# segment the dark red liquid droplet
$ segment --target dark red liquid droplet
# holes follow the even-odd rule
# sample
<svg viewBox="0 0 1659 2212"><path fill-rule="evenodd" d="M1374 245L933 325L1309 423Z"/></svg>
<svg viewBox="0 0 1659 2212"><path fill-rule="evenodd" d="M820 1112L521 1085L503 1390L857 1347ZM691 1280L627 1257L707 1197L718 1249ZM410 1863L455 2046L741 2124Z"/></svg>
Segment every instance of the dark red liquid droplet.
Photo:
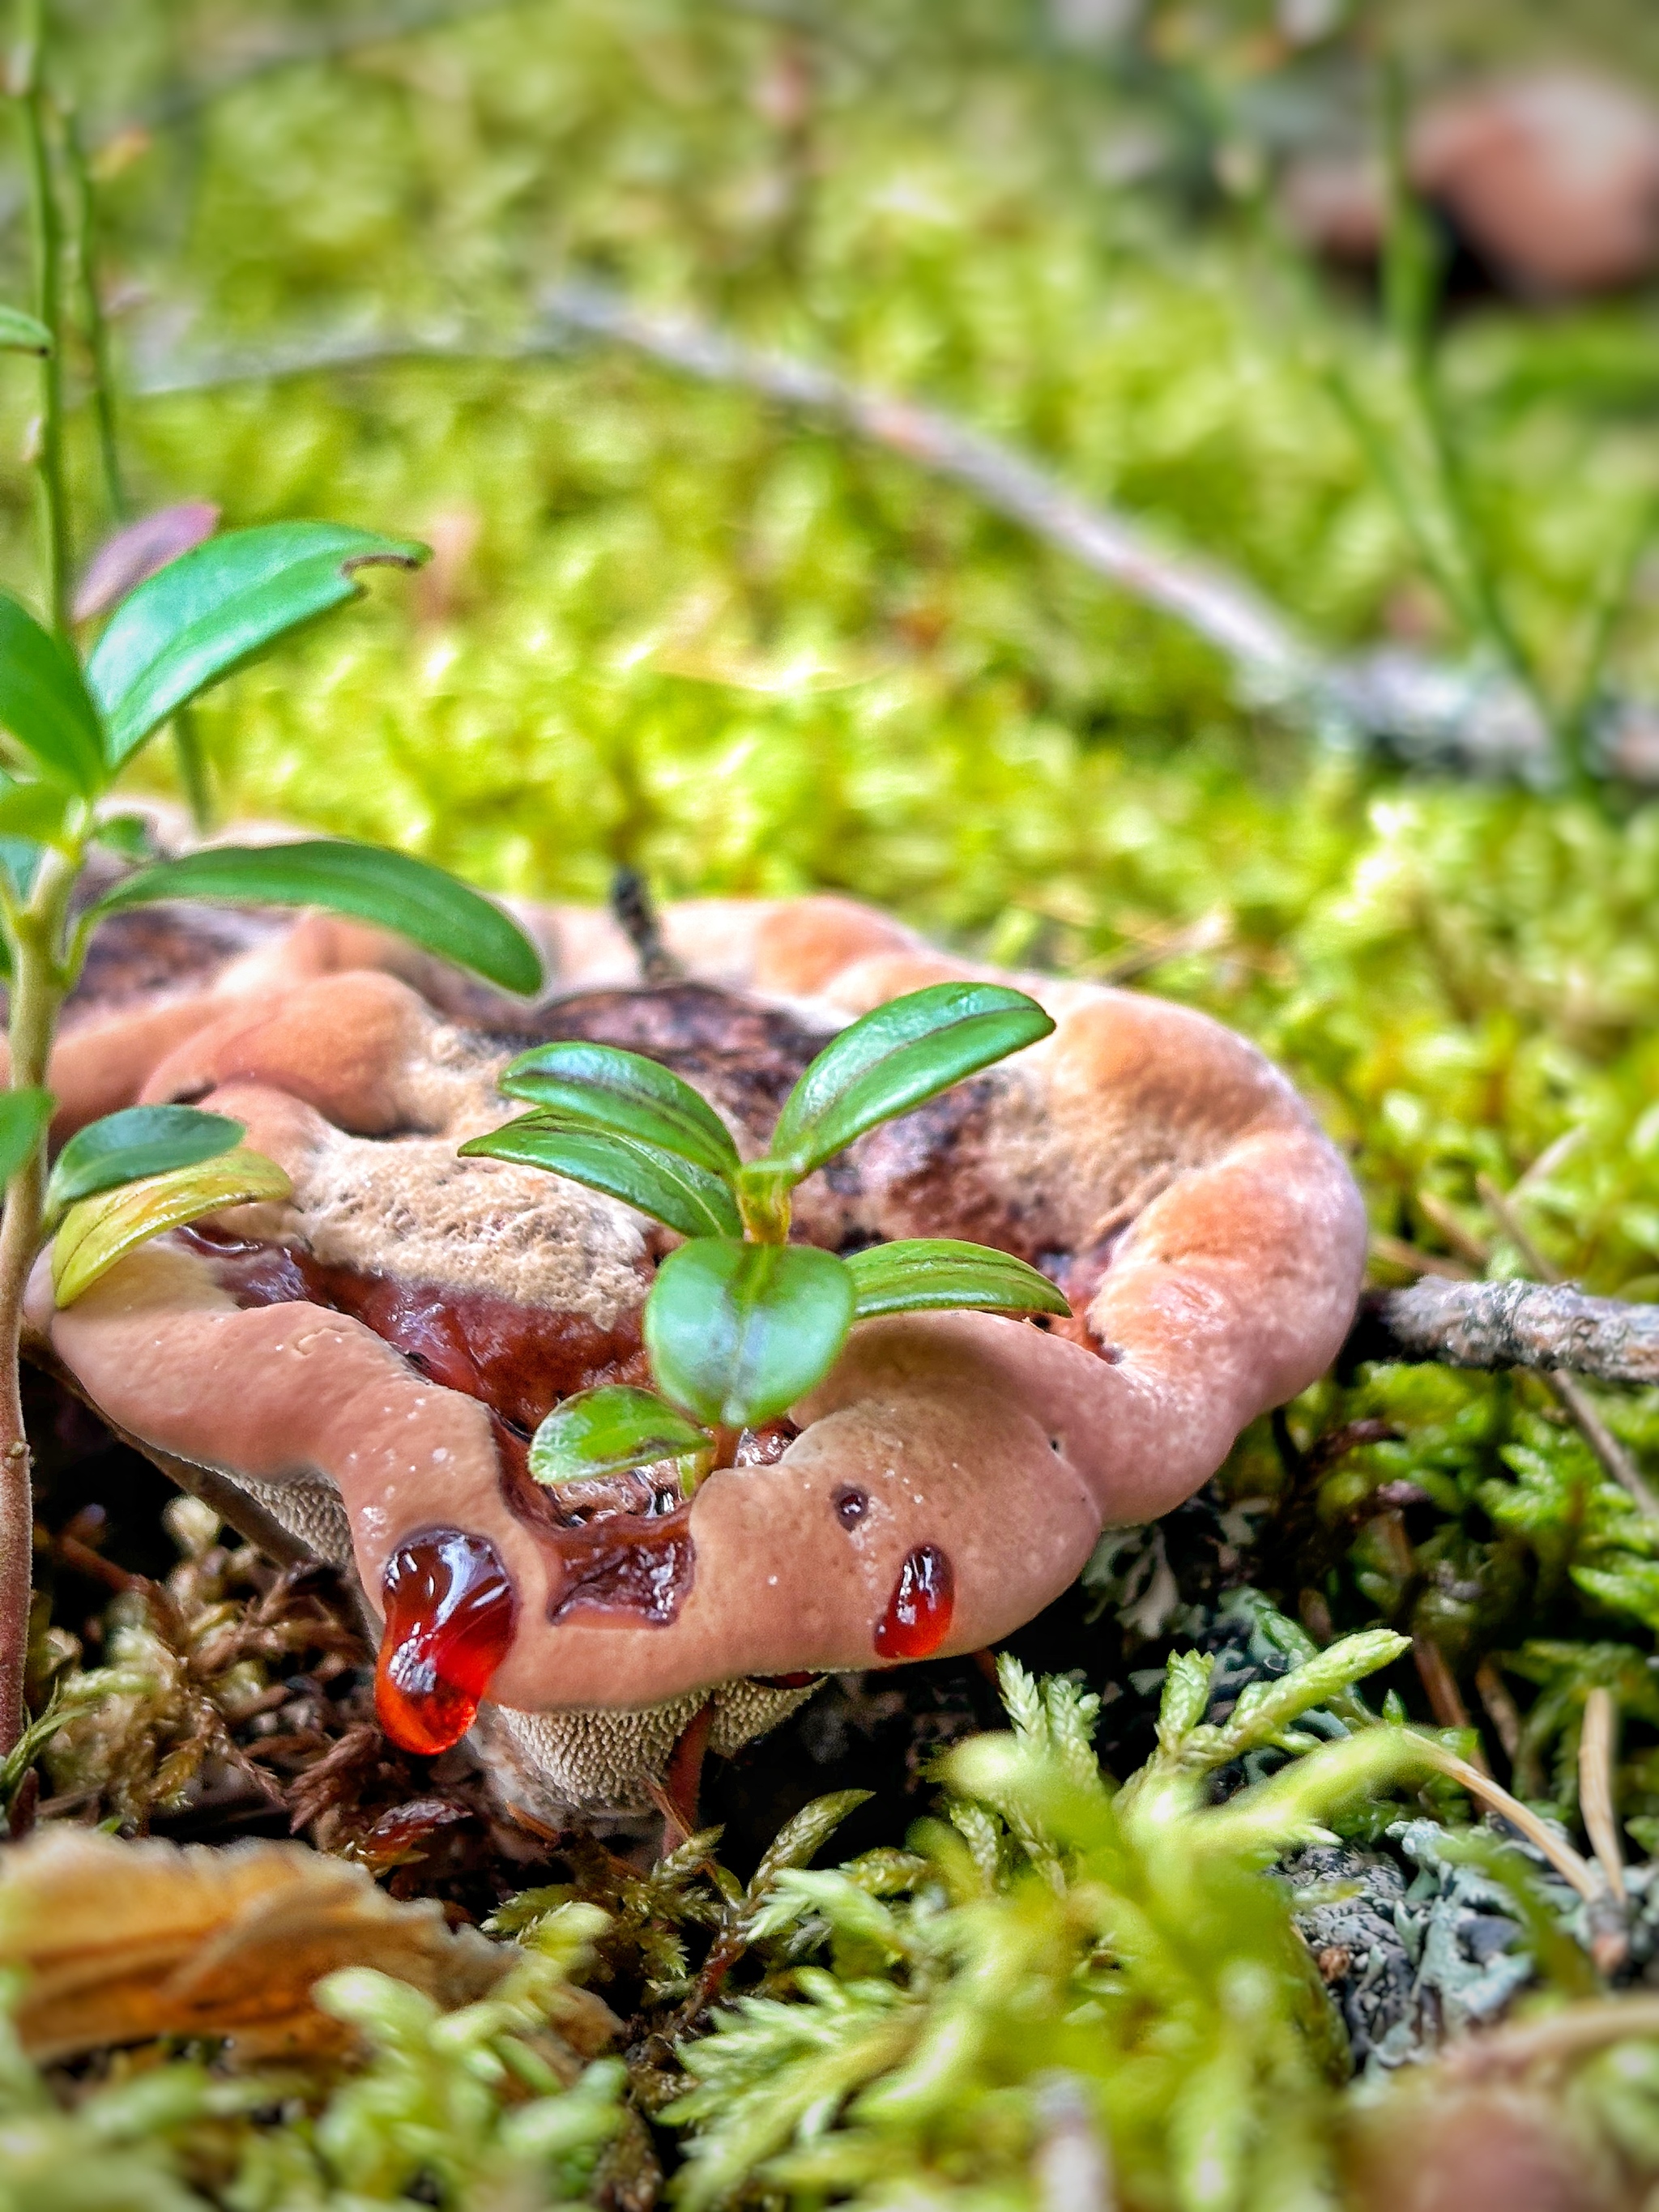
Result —
<svg viewBox="0 0 1659 2212"><path fill-rule="evenodd" d="M950 1632L954 1609L954 1574L947 1555L937 1546L925 1544L912 1550L905 1558L890 1603L873 1635L877 1655L890 1659L919 1660L935 1652Z"/></svg>
<svg viewBox="0 0 1659 2212"><path fill-rule="evenodd" d="M493 1545L482 1536L440 1528L402 1546L387 1563L382 1590L386 1620L376 1674L376 1709L381 1727L405 1751L429 1756L450 1747L465 1733L511 1640L517 1611L516 1593Z"/></svg>

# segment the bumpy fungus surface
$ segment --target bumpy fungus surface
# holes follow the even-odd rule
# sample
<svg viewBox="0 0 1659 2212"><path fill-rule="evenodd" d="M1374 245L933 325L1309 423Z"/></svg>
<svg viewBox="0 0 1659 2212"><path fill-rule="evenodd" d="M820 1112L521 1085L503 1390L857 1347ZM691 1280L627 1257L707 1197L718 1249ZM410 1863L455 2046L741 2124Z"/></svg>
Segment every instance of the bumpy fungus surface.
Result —
<svg viewBox="0 0 1659 2212"><path fill-rule="evenodd" d="M392 1734L424 1750L469 1726L509 1795L544 1816L579 1808L639 1808L691 1719L712 1705L712 1746L726 1751L775 1722L823 1674L975 1649L1008 1635L1075 1577L1104 1524L1152 1518L1203 1482L1246 1421L1305 1386L1333 1358L1352 1314L1364 1250L1361 1203L1343 1164L1284 1079L1246 1042L1200 1016L1142 995L1022 976L1057 1019L1053 1037L864 1139L800 1188L799 1232L834 1250L914 1234L967 1237L1019 1253L1060 1284L1073 1316L1051 1327L971 1313L891 1317L860 1326L830 1379L684 1501L653 1472L548 1491L528 1477L527 1437L562 1395L606 1381L645 1382L640 1310L668 1235L615 1201L536 1171L455 1156L461 1140L508 1117L494 1079L510 1054L538 1039L593 1036L656 1055L706 1092L752 1152L799 1071L838 1024L894 995L966 970L869 908L823 898L669 908L664 928L689 980L643 990L627 943L602 916L565 908L533 915L556 985L534 1008L496 999L367 932L319 920L264 936L262 923L210 923L188 972L83 1002L53 1073L69 1127L131 1098L198 1101L236 1115L294 1180L291 1202L239 1209L141 1249L63 1314L39 1273L31 1312L55 1355L114 1424L161 1453L217 1470L321 1556L353 1560L385 1632L380 1711Z"/></svg>

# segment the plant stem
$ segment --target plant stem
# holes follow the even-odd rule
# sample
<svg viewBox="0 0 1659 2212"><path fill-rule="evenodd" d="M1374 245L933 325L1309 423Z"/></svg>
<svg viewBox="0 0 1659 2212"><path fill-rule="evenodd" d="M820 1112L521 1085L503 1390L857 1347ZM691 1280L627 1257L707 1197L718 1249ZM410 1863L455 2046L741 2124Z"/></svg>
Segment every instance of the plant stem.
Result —
<svg viewBox="0 0 1659 2212"><path fill-rule="evenodd" d="M1434 563L1443 590L1449 580L1454 609L1532 705L1553 739L1560 766L1577 779L1579 770L1571 735L1540 680L1538 668L1510 620L1477 517L1463 453L1446 406L1434 331L1442 274L1440 252L1411 185L1407 148L1407 105L1403 75L1396 63L1385 71L1383 133L1388 204L1382 285L1386 319L1401 358L1404 386L1425 457L1435 507L1450 562ZM1425 532L1408 512L1409 491L1391 484L1396 502L1407 501L1407 523L1422 544Z"/></svg>
<svg viewBox="0 0 1659 2212"><path fill-rule="evenodd" d="M40 362L41 411L38 460L51 627L61 636L70 629L70 538L64 450L61 278L62 228L53 178L49 131L49 99L45 85L46 0L21 0L20 46L14 64L13 83L21 102L30 191L34 286L33 313L53 336L53 349Z"/></svg>
<svg viewBox="0 0 1659 2212"><path fill-rule="evenodd" d="M1615 1808L1615 1745L1618 1714L1610 1692L1602 1685L1590 1690L1585 1702L1578 1760L1581 1817L1596 1858L1607 1879L1610 1893L1621 1906L1627 1901L1627 1887Z"/></svg>
<svg viewBox="0 0 1659 2212"><path fill-rule="evenodd" d="M104 313L99 278L99 216L92 172L76 115L72 112L64 118L64 143L74 193L76 263L82 323L93 368L93 399L107 498L116 520L125 520L129 507L120 459L113 375L107 323Z"/></svg>
<svg viewBox="0 0 1659 2212"><path fill-rule="evenodd" d="M204 833L211 828L213 818L212 794L205 753L192 706L180 706L173 719L172 735L175 760L180 781L196 830Z"/></svg>
<svg viewBox="0 0 1659 2212"><path fill-rule="evenodd" d="M31 1468L21 1405L19 1353L26 1289L40 1238L47 1169L45 1137L31 1158L9 1182L0 1224L0 1757L13 1748L25 1724L24 1680L28 1644L33 1533ZM78 873L79 858L47 846L27 902L9 918L12 975L9 1032L11 1088L44 1085L58 1012L68 983L60 954L70 893Z"/></svg>
<svg viewBox="0 0 1659 2212"><path fill-rule="evenodd" d="M1588 615L1585 642L1578 672L1561 713L1562 735L1574 774L1587 780L1593 768L1594 715L1620 621L1627 611L1638 570L1659 521L1659 498L1650 492L1639 501L1628 532L1615 545L1592 596Z"/></svg>
<svg viewBox="0 0 1659 2212"><path fill-rule="evenodd" d="M767 1161L749 1163L740 1172L734 1189L746 1239L755 1243L781 1245L787 1242L792 1219L792 1191L798 1176L780 1163Z"/></svg>

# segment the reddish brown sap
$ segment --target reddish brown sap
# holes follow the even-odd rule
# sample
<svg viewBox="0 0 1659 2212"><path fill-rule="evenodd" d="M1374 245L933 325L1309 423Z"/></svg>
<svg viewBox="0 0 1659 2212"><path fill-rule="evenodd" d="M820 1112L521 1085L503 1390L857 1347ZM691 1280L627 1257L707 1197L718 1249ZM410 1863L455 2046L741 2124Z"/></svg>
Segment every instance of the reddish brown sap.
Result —
<svg viewBox="0 0 1659 2212"><path fill-rule="evenodd" d="M430 1756L450 1747L465 1733L511 1639L517 1608L516 1595L494 1546L483 1537L453 1529L438 1529L402 1545L388 1563L382 1586L385 1626L376 1674L376 1709L381 1727L405 1751Z"/></svg>
<svg viewBox="0 0 1659 2212"><path fill-rule="evenodd" d="M920 1660L932 1656L950 1632L954 1607L954 1574L947 1555L937 1546L925 1544L912 1550L906 1557L888 1607L874 1632L874 1648L879 1656L897 1660Z"/></svg>

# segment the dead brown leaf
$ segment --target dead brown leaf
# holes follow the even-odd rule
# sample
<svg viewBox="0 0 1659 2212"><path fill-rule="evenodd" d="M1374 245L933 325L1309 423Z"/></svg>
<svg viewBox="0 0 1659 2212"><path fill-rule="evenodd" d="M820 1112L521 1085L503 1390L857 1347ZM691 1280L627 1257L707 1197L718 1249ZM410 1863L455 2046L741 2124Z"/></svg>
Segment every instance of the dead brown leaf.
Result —
<svg viewBox="0 0 1659 2212"><path fill-rule="evenodd" d="M42 2064L164 2036L228 2037L237 2061L325 2055L346 2048L349 2033L312 2005L310 1990L320 1978L344 1966L369 1966L420 1988L447 2008L473 2001L495 1986L513 1957L471 1929L450 1930L436 1903L401 1904L380 1891L364 1869L293 1844L260 1841L215 1848L122 1839L87 1830L48 1827L0 1854L0 1965L24 1967L29 1976L16 2024L28 2055Z"/></svg>

